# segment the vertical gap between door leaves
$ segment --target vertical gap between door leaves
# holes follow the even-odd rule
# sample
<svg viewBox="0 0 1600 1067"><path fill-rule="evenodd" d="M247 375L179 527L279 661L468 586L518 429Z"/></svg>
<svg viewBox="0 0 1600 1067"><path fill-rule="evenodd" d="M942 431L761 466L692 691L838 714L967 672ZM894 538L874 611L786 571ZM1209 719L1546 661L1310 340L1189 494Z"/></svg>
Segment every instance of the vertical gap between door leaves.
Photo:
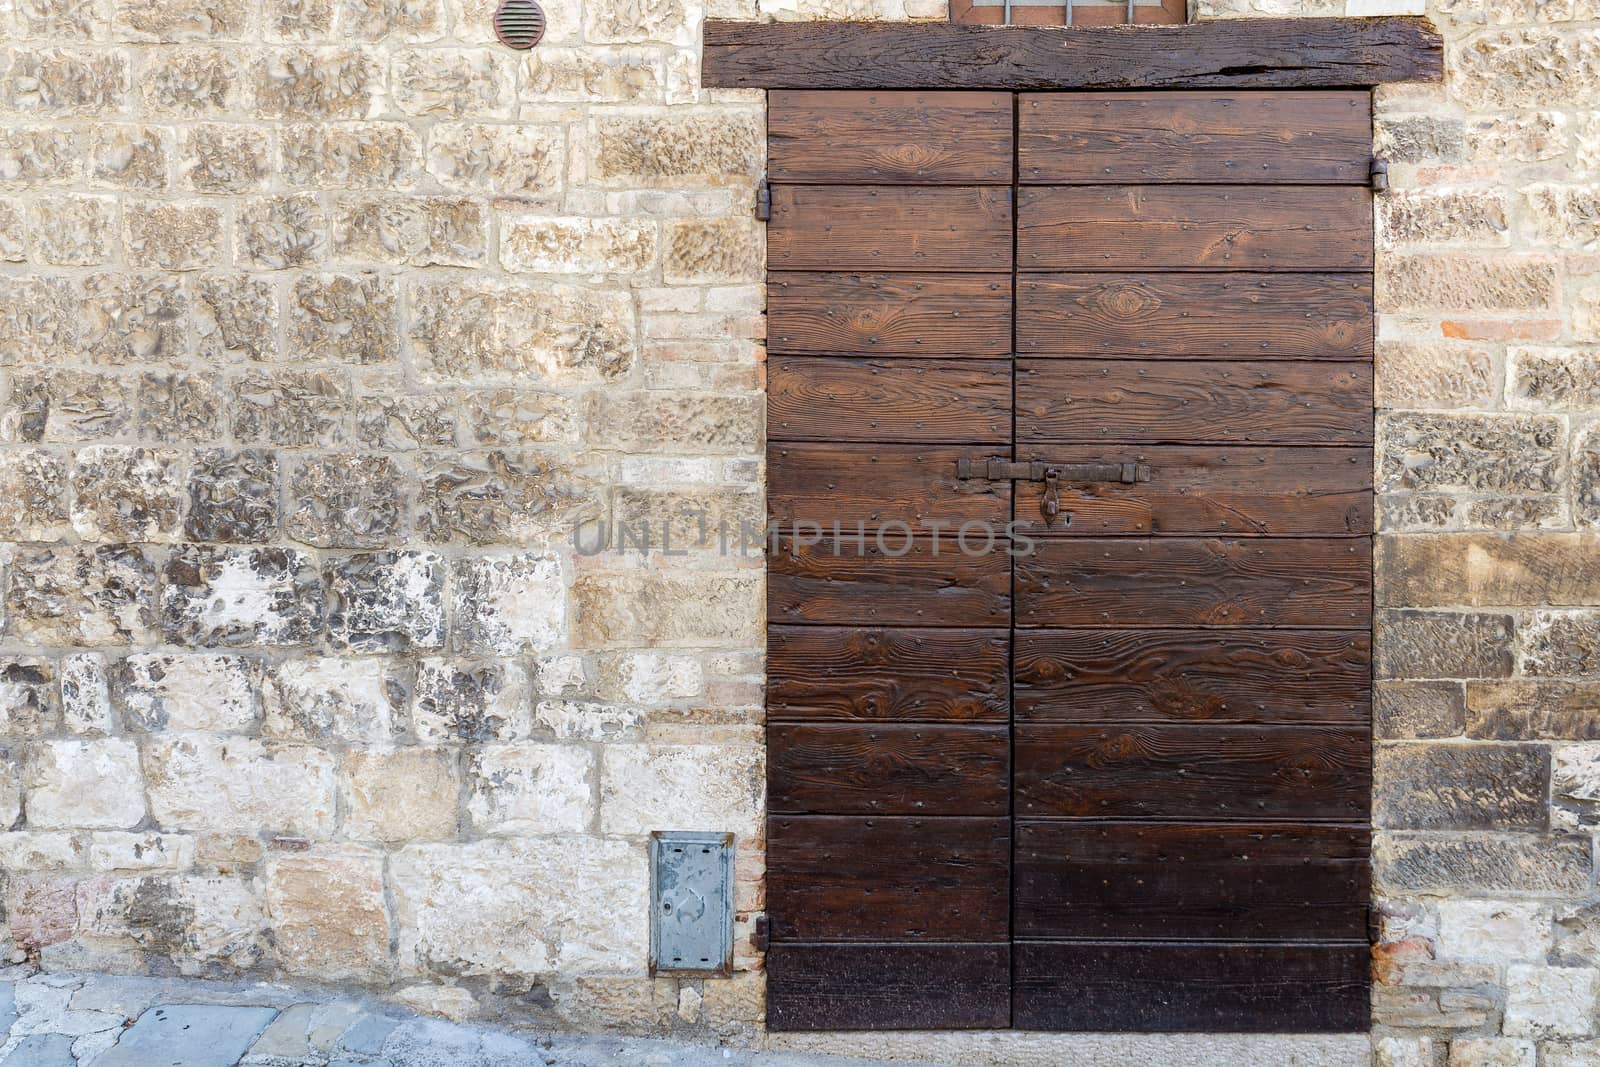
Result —
<svg viewBox="0 0 1600 1067"><path fill-rule="evenodd" d="M1011 945L1015 942L1016 857L1016 719L1015 715L1016 639L1015 617L1017 600L1015 568L1016 555L1008 551L1010 586L1010 614L1007 647L1008 730L1009 760L1008 817L1009 865L1007 914L1008 928L1007 970L1010 976L1008 995L1008 1026L1015 1029L1015 1001L1016 995L1015 952ZM1013 92L1012 97L1012 151L1011 206L1012 221L1010 330L1011 433L1011 460L1022 460L1017 450L1017 412L1018 390L1017 350L1018 262L1020 195L1020 93ZM1011 512L1007 523L1017 520L1016 487L1013 483L1009 496Z"/></svg>

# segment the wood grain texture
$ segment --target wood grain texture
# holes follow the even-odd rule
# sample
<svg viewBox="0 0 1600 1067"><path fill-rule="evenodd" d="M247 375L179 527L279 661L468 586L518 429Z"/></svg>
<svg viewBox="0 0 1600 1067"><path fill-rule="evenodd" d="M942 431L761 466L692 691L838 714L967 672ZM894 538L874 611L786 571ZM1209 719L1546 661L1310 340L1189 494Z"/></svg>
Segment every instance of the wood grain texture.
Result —
<svg viewBox="0 0 1600 1067"><path fill-rule="evenodd" d="M1020 271L1193 270L1370 270L1373 260L1371 192L1359 186L1053 186L1021 189L1018 200L1017 263Z"/></svg>
<svg viewBox="0 0 1600 1067"><path fill-rule="evenodd" d="M775 90L767 96L768 178L774 182L952 184L1010 184L1013 166L1013 96L1005 92L842 92Z"/></svg>
<svg viewBox="0 0 1600 1067"><path fill-rule="evenodd" d="M1327 365L1305 361L1099 360L1025 359L1017 360L1017 441L1254 444L1366 444L1373 440L1373 374L1371 366L1355 363Z"/></svg>
<svg viewBox="0 0 1600 1067"><path fill-rule="evenodd" d="M1363 727L1165 725L1031 724L1018 724L1014 740L1015 810L1018 818L1061 818L1320 821L1364 822L1368 816L1371 775L1370 731Z"/></svg>
<svg viewBox="0 0 1600 1067"><path fill-rule="evenodd" d="M918 537L904 554L900 554L904 539L886 534L887 553L868 534L866 548L860 552L853 541L824 538L814 544L801 544L793 538L783 540L768 560L768 619L774 623L817 623L833 625L975 627L1007 626L1011 621L1011 561L1003 551L974 556L964 554L952 539L935 545L926 535Z"/></svg>
<svg viewBox="0 0 1600 1067"><path fill-rule="evenodd" d="M1369 723L1371 695L1371 637L1367 631L1219 630L1023 630L1015 638L1015 697L1017 722L1135 722Z"/></svg>
<svg viewBox="0 0 1600 1067"><path fill-rule="evenodd" d="M1364 940L1370 876L1370 831L1362 826L1094 823L1020 821L1015 825L1014 930L1018 939L1095 939Z"/></svg>
<svg viewBox="0 0 1600 1067"><path fill-rule="evenodd" d="M1006 818L943 818L780 816L768 819L767 900L773 941L1000 941L1009 937L1010 877L1010 820Z"/></svg>
<svg viewBox="0 0 1600 1067"><path fill-rule="evenodd" d="M1010 362L980 360L856 359L776 356L767 363L767 421L769 441L967 442L1009 445L1011 435L1012 376Z"/></svg>
<svg viewBox="0 0 1600 1067"><path fill-rule="evenodd" d="M1372 146L1370 94L1363 91L1312 91L1304 92L1151 92L1025 95L1019 100L1019 177L1022 183L1070 183L1151 184L1181 182L1238 184L1335 183L1364 186L1368 183Z"/></svg>
<svg viewBox="0 0 1600 1067"><path fill-rule="evenodd" d="M1010 188L976 187L775 186L771 189L772 209L767 238L767 261L771 270L1011 272L1012 266L1012 192Z"/></svg>
<svg viewBox="0 0 1600 1067"><path fill-rule="evenodd" d="M905 721L1008 721L1009 630L898 629L773 625L768 630L767 677L767 711L769 722L840 720L882 722Z"/></svg>
<svg viewBox="0 0 1600 1067"><path fill-rule="evenodd" d="M768 764L768 811L777 814L884 815L1010 815L1010 732L1007 726L830 723L769 725L767 732Z"/></svg>
<svg viewBox="0 0 1600 1067"><path fill-rule="evenodd" d="M774 944L764 958L767 975L766 1027L774 1031L1004 1028L1010 1023L1010 944L1001 942L985 944Z"/></svg>
<svg viewBox="0 0 1600 1067"><path fill-rule="evenodd" d="M1417 18L1312 19L1294 18L1205 22L1179 26L1089 28L989 27L932 22L908 23L747 22L708 20L703 30L702 79L707 87L817 89L965 89L1026 90L1173 88L1274 88L1370 86L1395 81L1440 81L1443 70L1443 41L1425 20Z"/></svg>
<svg viewBox="0 0 1600 1067"><path fill-rule="evenodd" d="M1068 356L1147 356L1322 359L1371 359L1374 349L1371 273L1333 274L1145 274L1029 274L1019 279L1017 301L1017 346L1021 354Z"/></svg>
<svg viewBox="0 0 1600 1067"><path fill-rule="evenodd" d="M1012 1026L1022 1029L1077 1031L1201 1032L1367 1032L1369 1021L1370 948L1365 944L1148 944L1113 942L1022 942L1013 948L1014 993Z"/></svg>
<svg viewBox="0 0 1600 1067"><path fill-rule="evenodd" d="M983 274L874 274L826 272L771 272L768 276L768 345L770 354L955 357L1005 356L1011 351L1011 281L1006 277Z"/></svg>
<svg viewBox="0 0 1600 1067"><path fill-rule="evenodd" d="M1016 482L1015 516L1027 536L1095 536L1121 534L1263 536L1364 536L1372 531L1372 452L1368 448L1143 446L1139 447L1038 446L1018 449L1019 459L1039 460L1056 467L1133 461L1149 465L1151 476L1148 483L1059 483L1060 514L1048 525L1040 506L1048 487L1042 482Z"/></svg>
<svg viewBox="0 0 1600 1067"><path fill-rule="evenodd" d="M1017 627L1132 627L1273 626L1312 628L1365 628L1370 625L1371 548L1369 539L1220 540L1119 538L1115 539L1054 539L1038 542L1035 553L1015 559L1016 623Z"/></svg>
<svg viewBox="0 0 1600 1067"><path fill-rule="evenodd" d="M960 446L794 443L778 443L767 448L769 519L787 529L799 522L829 530L836 521L845 529L877 530L887 523L904 523L917 530L930 522L954 528L971 521L1003 528L1009 517L1012 490L1011 483L957 478L957 461L975 453ZM982 453L976 458L1009 458L1009 451Z"/></svg>

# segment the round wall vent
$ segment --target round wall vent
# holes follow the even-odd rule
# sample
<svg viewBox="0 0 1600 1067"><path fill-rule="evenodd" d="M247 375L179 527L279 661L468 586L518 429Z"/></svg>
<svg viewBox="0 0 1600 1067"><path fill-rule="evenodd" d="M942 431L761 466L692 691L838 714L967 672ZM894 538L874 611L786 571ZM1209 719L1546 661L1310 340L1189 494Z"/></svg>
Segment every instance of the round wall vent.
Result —
<svg viewBox="0 0 1600 1067"><path fill-rule="evenodd" d="M540 5L533 0L502 0L494 15L493 22L498 39L503 44L515 50L529 50L539 43L546 30L546 16Z"/></svg>

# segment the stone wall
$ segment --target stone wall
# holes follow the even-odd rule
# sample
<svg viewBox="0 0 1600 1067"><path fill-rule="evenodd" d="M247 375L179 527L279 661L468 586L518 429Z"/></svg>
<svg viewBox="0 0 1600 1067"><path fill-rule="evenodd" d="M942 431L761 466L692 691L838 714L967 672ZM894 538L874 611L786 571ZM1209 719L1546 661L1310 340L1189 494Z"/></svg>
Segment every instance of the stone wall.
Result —
<svg viewBox="0 0 1600 1067"><path fill-rule="evenodd" d="M534 54L494 44L490 0L0 0L0 538L5 548L0 675L0 953L58 968L269 976L376 987L433 1010L584 1026L748 1028L760 1011L747 920L760 904L762 574L758 557L578 555L570 534L579 518L670 526L678 546L695 536L699 516L761 519L761 231L750 210L764 155L761 94L703 92L697 84L700 9L675 0L548 1L550 32ZM739 835L739 977L731 982L652 981L647 975L647 834L654 829L722 829Z"/></svg>
<svg viewBox="0 0 1600 1067"><path fill-rule="evenodd" d="M369 986L432 1010L564 1025L748 1032L760 1018L759 962L747 940L760 899L762 573L758 559L694 544L703 526L761 516L761 231L749 212L763 157L761 95L699 88L697 46L701 17L939 18L930 0L551 0L548 40L528 57L489 44L489 0L0 0L0 536L4 549L0 697L0 951L57 968L268 976ZM1378 889L1387 918L1379 960L1377 1052L1395 1067L1489 1064L1600 1065L1600 905L1592 889L1600 797L1600 149L1600 8L1595 0L1433 0L1428 12L1449 40L1448 84L1379 92L1379 138L1395 189L1379 206L1380 446ZM738 833L739 975L732 981L650 980L645 969L646 834L657 827ZM1199 0L1197 18L1388 13L1393 0ZM580 518L651 527L655 553L582 555L570 542ZM659 552L663 523L686 555Z"/></svg>

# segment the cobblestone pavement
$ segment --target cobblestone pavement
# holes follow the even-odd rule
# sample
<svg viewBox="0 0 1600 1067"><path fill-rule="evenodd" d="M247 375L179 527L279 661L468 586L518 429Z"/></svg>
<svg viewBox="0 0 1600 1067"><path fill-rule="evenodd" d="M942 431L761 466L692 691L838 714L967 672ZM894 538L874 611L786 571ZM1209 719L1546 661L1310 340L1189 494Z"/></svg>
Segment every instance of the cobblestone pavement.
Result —
<svg viewBox="0 0 1600 1067"><path fill-rule="evenodd" d="M282 985L228 984L175 979L45 974L0 969L0 1067L288 1067L659 1067L860 1067L869 1061L799 1054L770 1054L653 1039L535 1035L460 1024L412 1014L388 1004L312 996Z"/></svg>

